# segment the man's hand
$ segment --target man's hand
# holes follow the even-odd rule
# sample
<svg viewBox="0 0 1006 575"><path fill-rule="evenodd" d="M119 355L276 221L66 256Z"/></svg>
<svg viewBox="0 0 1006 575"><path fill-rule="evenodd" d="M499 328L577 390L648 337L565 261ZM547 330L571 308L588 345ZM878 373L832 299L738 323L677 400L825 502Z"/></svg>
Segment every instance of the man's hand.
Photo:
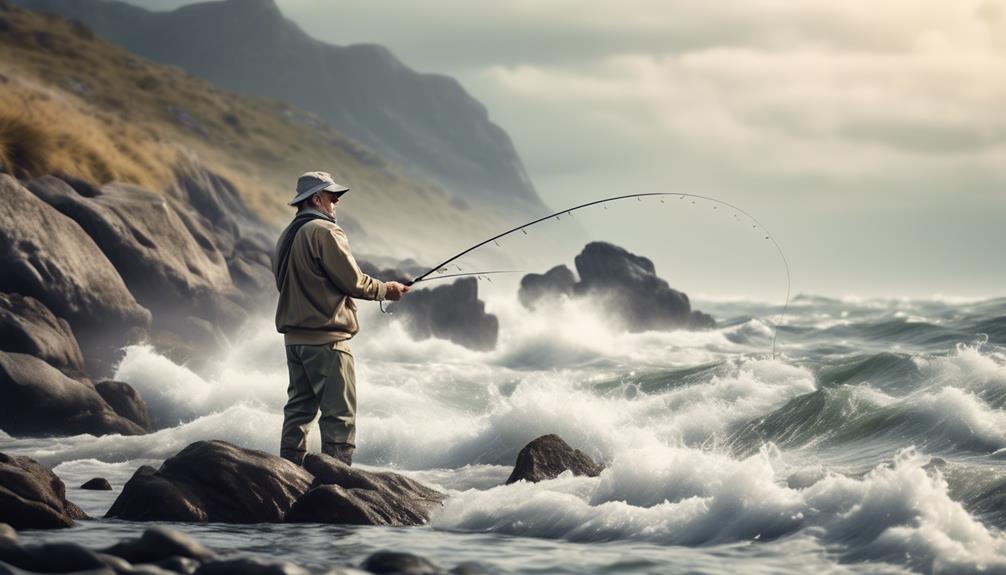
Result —
<svg viewBox="0 0 1006 575"><path fill-rule="evenodd" d="M409 292L411 288L401 283L394 281L386 282L387 289L386 290L385 299L393 301L397 301L401 299L404 294Z"/></svg>

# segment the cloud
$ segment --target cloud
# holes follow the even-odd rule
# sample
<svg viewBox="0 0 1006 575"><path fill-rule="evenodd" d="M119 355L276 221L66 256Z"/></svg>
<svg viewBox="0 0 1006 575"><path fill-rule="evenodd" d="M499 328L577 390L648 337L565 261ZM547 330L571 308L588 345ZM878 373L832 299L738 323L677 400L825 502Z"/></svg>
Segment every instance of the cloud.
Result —
<svg viewBox="0 0 1006 575"><path fill-rule="evenodd" d="M382 43L416 70L455 75L511 136L544 199L559 207L614 190L683 190L710 194L754 209L789 248L799 288L820 292L996 294L1006 282L1006 268L989 266L979 246L1006 243L1001 217L1006 209L1006 39L1006 0L919 2L915 0L725 0L703 3L680 0L507 0L478 4L465 0L277 0L283 12L313 36L335 44ZM613 220L604 226L605 233L632 232ZM708 231L687 229L698 238Z"/></svg>

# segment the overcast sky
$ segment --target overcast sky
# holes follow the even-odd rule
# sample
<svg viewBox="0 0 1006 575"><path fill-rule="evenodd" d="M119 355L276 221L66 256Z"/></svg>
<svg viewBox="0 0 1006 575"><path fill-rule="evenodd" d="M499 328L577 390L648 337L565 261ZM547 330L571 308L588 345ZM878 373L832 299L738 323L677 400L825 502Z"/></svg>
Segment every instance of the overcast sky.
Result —
<svg viewBox="0 0 1006 575"><path fill-rule="evenodd" d="M491 118L511 135L541 196L556 208L606 195L639 191L677 191L711 195L736 204L758 217L775 236L791 262L794 290L832 295L1006 296L1006 119L1006 0L919 2L915 0L723 0L715 2L660 0L425 0L278 0L281 10L313 36L335 44L374 43L386 45L413 69L452 75L489 108ZM600 223L597 236L619 240L674 268L689 267L688 287L701 294L745 293L742 273L726 286L731 254L751 251L725 243L746 241L719 227L730 223L674 213L663 227L624 209ZM682 255L681 229L693 245L717 243L723 259L703 270L702 262ZM171 7L188 2L133 0L146 7ZM765 278L752 277L750 284L766 284Z"/></svg>

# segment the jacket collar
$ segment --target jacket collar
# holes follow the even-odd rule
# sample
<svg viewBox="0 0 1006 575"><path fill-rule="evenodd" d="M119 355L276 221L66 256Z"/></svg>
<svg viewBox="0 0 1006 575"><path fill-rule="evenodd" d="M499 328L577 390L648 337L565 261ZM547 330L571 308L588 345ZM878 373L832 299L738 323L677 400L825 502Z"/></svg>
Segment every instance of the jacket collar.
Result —
<svg viewBox="0 0 1006 575"><path fill-rule="evenodd" d="M334 223L337 223L337 219L332 217L317 209L312 207L300 211L297 215L306 214L312 214L317 215L325 219Z"/></svg>

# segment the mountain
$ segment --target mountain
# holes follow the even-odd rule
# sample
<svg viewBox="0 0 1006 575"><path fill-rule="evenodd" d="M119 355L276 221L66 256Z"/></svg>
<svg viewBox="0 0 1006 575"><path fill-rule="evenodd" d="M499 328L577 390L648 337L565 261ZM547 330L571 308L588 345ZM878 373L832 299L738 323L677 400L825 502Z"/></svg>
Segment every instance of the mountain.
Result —
<svg viewBox="0 0 1006 575"><path fill-rule="evenodd" d="M283 227L294 213L287 203L298 175L307 169L325 169L354 189L340 208L339 220L349 231L355 248L366 255L379 254L392 262L408 257L436 260L466 241L478 239L508 222L493 212L474 214L441 186L352 139L319 116L285 102L228 91L174 67L152 62L100 37L83 25L0 3L0 169L24 181L50 174L62 174L98 187L113 182L133 184L192 205L188 183L191 163L197 162L237 194L239 204L225 207L230 214L246 209L269 227ZM115 5L114 10L133 12L128 5ZM221 213L206 213L219 224Z"/></svg>
<svg viewBox="0 0 1006 575"><path fill-rule="evenodd" d="M529 179L508 134L489 120L486 108L470 96L454 79L441 75L417 73L406 66L385 48L374 45L335 46L313 39L280 12L273 0L227 0L189 5L170 12L154 12L113 0L16 0L20 5L81 21L101 35L147 58L176 66L230 90L284 100L321 116L342 132L373 150L376 154L410 168L443 185L462 206L469 201L522 215L537 215L546 210Z"/></svg>

